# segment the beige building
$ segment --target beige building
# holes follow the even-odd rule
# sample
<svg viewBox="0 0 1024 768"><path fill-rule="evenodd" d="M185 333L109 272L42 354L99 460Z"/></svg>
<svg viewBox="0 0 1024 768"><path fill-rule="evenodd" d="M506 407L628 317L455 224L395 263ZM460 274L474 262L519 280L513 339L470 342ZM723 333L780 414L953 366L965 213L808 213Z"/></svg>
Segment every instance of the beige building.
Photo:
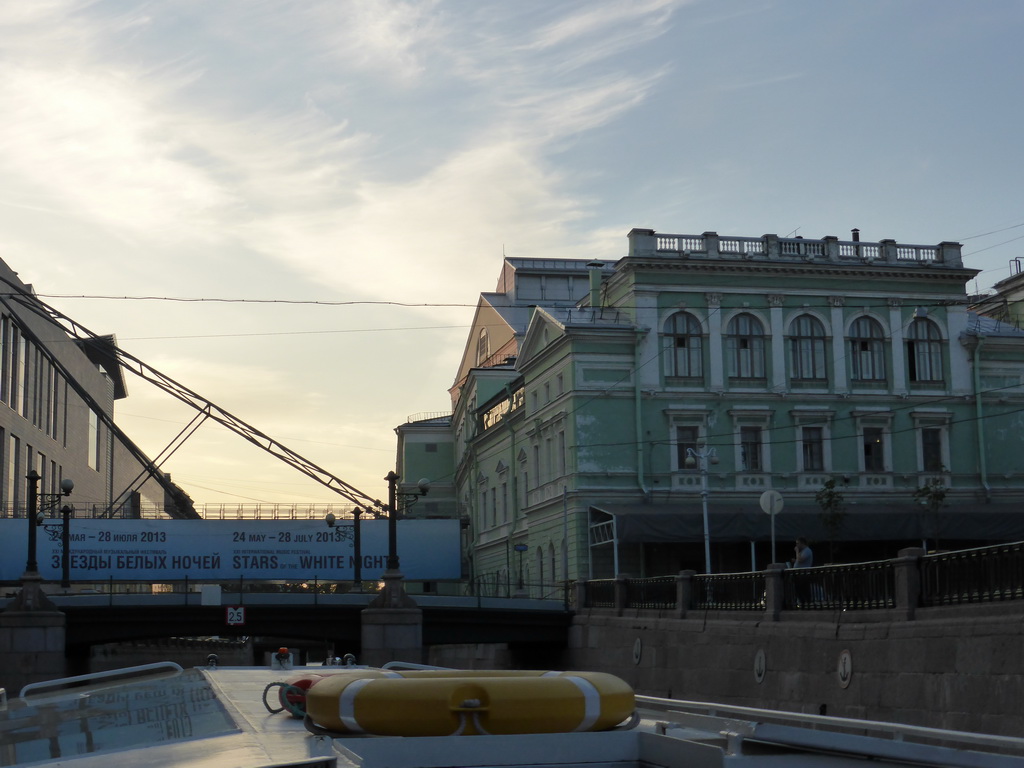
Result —
<svg viewBox="0 0 1024 768"><path fill-rule="evenodd" d="M112 336L96 336L84 341L71 338L34 293L7 264L0 262L0 473L0 516L24 517L28 499L28 473L34 469L38 474L44 514L53 514L48 496L59 493L63 479L72 479L75 487L68 501L74 504L75 516L138 516L144 499L147 507L161 509L173 517L196 517L187 496L172 484L114 423L114 404L128 395L116 352L116 339Z"/></svg>

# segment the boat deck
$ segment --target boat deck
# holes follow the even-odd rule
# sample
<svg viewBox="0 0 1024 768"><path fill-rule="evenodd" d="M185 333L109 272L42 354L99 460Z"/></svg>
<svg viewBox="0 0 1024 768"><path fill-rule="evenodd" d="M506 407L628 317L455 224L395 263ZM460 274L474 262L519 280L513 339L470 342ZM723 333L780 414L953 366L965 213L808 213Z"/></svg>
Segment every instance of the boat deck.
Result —
<svg viewBox="0 0 1024 768"><path fill-rule="evenodd" d="M633 727L597 733L420 737L325 736L309 733L301 721L284 713L271 714L262 701L267 686L293 673L265 668L224 668L147 671L147 677L91 680L87 689L29 691L0 708L0 766L74 766L78 768L152 768L174 766L185 768L246 768L298 766L332 768L712 768L862 768L868 758L879 768L890 765L959 766L966 768L1024 768L1024 740L934 731L919 728L638 697L640 721ZM272 705L277 703L277 688L267 693ZM307 672L325 672L324 667L308 667Z"/></svg>

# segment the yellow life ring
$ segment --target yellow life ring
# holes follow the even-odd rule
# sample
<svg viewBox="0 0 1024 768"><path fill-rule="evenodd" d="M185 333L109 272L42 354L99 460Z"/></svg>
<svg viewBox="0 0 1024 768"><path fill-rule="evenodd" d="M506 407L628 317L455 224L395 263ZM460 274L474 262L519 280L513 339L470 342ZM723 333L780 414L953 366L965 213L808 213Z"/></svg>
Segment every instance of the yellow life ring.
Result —
<svg viewBox="0 0 1024 768"><path fill-rule="evenodd" d="M635 694L625 682L611 674L588 672L421 670L403 671L364 669L337 673L316 681L306 694L306 713L315 725L339 733L402 736L549 733L608 730L631 717L635 710Z"/></svg>

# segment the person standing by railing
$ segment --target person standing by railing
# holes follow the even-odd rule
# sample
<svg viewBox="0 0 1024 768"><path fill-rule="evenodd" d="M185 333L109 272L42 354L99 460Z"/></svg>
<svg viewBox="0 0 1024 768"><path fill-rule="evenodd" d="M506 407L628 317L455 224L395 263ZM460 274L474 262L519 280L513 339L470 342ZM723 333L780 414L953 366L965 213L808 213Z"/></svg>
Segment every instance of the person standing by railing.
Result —
<svg viewBox="0 0 1024 768"><path fill-rule="evenodd" d="M789 566L795 569L808 569L813 567L813 551L808 545L806 538L800 536L795 540L794 559L789 562ZM795 580L795 588L798 605L810 603L811 585L809 578L798 576Z"/></svg>
<svg viewBox="0 0 1024 768"><path fill-rule="evenodd" d="M798 537L795 541L795 555L794 560L790 561L789 566L795 568L808 568L813 567L813 551L808 545L806 538L802 537Z"/></svg>

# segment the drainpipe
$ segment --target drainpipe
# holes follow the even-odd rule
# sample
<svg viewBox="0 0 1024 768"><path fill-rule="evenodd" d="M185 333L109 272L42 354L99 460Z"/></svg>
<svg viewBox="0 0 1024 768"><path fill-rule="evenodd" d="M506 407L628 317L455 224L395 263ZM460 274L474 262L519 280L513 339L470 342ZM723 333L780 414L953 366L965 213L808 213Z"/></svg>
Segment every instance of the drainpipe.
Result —
<svg viewBox="0 0 1024 768"><path fill-rule="evenodd" d="M976 425L978 445L978 455L981 484L985 493L986 502L991 502L991 490L987 478L987 471L985 445L982 394L980 383L980 351L985 337L978 333L977 342L973 351L973 366L976 415L975 421Z"/></svg>

